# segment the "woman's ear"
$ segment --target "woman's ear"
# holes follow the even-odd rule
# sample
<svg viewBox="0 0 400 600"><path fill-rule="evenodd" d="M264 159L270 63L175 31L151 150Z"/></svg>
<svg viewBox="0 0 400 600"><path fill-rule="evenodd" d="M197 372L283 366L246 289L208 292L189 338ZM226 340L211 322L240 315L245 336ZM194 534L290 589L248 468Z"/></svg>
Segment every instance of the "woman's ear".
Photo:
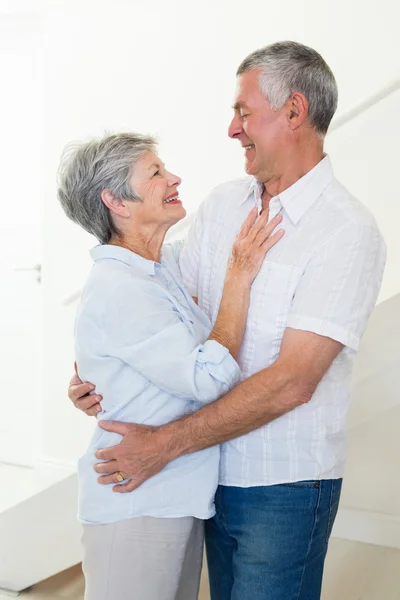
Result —
<svg viewBox="0 0 400 600"><path fill-rule="evenodd" d="M124 218L128 218L130 216L130 212L128 204L125 200L115 197L109 189L104 189L101 193L101 199L104 203L114 215Z"/></svg>

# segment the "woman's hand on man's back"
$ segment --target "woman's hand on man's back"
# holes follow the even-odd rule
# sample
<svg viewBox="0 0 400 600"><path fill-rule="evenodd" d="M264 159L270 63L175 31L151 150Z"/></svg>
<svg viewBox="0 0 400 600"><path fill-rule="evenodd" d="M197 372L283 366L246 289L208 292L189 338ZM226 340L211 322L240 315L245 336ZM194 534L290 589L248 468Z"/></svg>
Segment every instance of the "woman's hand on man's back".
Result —
<svg viewBox="0 0 400 600"><path fill-rule="evenodd" d="M89 393L95 391L95 386L89 382L83 383L76 372L70 381L68 391L68 396L76 408L77 408L89 416L95 416L102 410L100 403L102 396ZM76 364L75 369L76 371Z"/></svg>

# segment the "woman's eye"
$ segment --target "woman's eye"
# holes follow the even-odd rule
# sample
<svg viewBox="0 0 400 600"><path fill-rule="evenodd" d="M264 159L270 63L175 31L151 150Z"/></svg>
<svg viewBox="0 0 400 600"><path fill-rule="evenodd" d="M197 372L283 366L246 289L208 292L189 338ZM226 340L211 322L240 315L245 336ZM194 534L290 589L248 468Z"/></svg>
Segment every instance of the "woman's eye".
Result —
<svg viewBox="0 0 400 600"><path fill-rule="evenodd" d="M160 172L158 169L154 174L153 176L159 175L160 173Z"/></svg>

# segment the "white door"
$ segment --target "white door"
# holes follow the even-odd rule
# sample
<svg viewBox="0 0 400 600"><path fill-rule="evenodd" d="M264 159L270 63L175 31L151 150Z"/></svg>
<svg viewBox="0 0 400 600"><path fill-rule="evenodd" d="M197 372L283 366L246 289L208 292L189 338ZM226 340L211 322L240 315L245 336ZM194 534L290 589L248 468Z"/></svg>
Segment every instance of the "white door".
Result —
<svg viewBox="0 0 400 600"><path fill-rule="evenodd" d="M42 169L45 95L40 27L37 20L31 17L3 15L0 19L0 80L1 84L0 105L0 168L1 176L0 199L1 212L0 221L0 375L0 462L29 465L33 463L40 433L38 429L40 409L39 379L41 351L41 331L40 322L41 300L40 274L41 252L41 219L43 190Z"/></svg>

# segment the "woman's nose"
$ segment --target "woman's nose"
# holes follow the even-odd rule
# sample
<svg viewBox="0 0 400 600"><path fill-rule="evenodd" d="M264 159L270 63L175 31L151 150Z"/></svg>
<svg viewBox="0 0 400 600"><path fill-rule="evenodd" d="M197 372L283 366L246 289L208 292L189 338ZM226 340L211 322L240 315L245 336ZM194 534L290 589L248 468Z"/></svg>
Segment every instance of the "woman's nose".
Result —
<svg viewBox="0 0 400 600"><path fill-rule="evenodd" d="M168 173L168 183L169 187L177 187L181 184L182 180L181 179L179 176L172 173Z"/></svg>

